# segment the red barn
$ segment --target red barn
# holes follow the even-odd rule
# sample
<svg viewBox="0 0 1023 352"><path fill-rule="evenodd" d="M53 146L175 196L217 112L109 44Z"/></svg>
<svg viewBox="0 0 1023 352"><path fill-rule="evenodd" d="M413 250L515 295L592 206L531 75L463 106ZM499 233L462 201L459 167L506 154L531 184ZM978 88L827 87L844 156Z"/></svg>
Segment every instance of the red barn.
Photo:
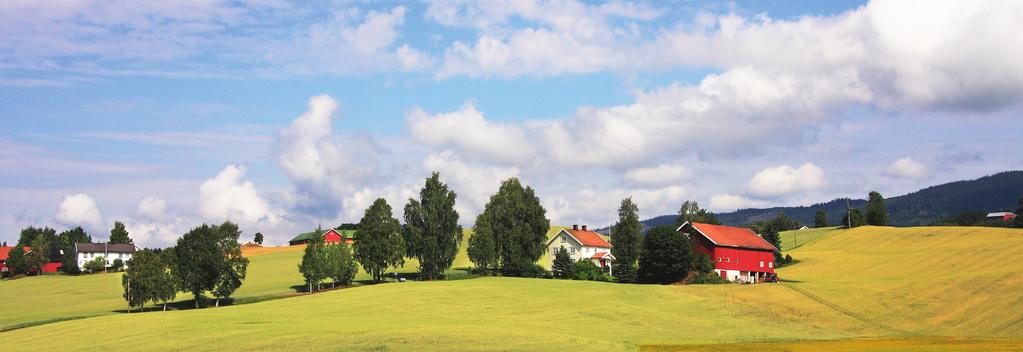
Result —
<svg viewBox="0 0 1023 352"><path fill-rule="evenodd" d="M56 273L62 265L61 258L62 260L62 252L58 249L52 249L47 262L43 265L42 269L43 273ZM10 270L6 265L6 261L9 257L10 251L16 247L8 246L0 247L0 273L5 276ZM27 254L32 252L31 248L26 245L22 250ZM35 273L36 269L31 267L29 270L31 273Z"/></svg>
<svg viewBox="0 0 1023 352"><path fill-rule="evenodd" d="M774 276L774 253L779 250L748 228L686 222L676 230L692 240L695 252L706 254L715 264L714 271L729 281L737 281L753 283L762 282L769 276Z"/></svg>
<svg viewBox="0 0 1023 352"><path fill-rule="evenodd" d="M308 243L318 235L323 237L323 242L327 244L334 244L342 242L342 241L350 245L354 243L357 234L357 230L343 230L329 229L321 234L315 231L301 234L298 235L289 241L289 245L299 245Z"/></svg>

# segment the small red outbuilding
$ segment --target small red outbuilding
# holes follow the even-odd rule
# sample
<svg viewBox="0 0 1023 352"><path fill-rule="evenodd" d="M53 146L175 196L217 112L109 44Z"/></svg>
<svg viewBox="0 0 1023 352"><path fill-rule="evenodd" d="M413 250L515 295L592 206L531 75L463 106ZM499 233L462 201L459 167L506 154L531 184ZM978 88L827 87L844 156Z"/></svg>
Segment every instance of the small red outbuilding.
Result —
<svg viewBox="0 0 1023 352"><path fill-rule="evenodd" d="M729 281L738 281L751 283L762 282L770 275L774 275L774 253L779 250L748 228L685 222L677 230L692 240L695 252L706 254L715 263L714 271Z"/></svg>

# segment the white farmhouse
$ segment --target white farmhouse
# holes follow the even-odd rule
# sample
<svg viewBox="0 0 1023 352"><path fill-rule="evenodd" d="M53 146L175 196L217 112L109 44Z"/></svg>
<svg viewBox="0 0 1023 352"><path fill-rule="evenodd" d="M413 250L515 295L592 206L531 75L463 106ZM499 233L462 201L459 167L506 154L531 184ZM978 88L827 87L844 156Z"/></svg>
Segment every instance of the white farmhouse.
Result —
<svg viewBox="0 0 1023 352"><path fill-rule="evenodd" d="M611 275L611 264L615 259L611 253L611 246L602 236L595 232L589 230L585 224L580 229L579 225L573 225L572 229L563 229L550 239L547 244L547 249L549 256L550 263L553 263L554 258L558 251L563 248L567 250L573 261L577 261L581 259L588 259Z"/></svg>
<svg viewBox="0 0 1023 352"><path fill-rule="evenodd" d="M136 250L136 247L132 244L89 243L75 243L75 254L79 268L83 268L85 263L93 260L98 257L103 257L106 261L106 266L110 267L115 259L121 259L127 266L127 262Z"/></svg>

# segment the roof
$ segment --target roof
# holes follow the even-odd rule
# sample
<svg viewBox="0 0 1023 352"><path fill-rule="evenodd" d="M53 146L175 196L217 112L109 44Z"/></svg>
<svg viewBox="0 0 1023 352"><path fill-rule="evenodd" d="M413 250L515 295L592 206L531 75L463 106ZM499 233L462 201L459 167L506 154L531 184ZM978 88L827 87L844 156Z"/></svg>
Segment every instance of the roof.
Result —
<svg viewBox="0 0 1023 352"><path fill-rule="evenodd" d="M10 246L2 246L4 247L0 247L0 260L7 260L9 257L9 251L16 247ZM29 252L30 251L30 247L26 246L22 248L25 253Z"/></svg>
<svg viewBox="0 0 1023 352"><path fill-rule="evenodd" d="M716 245L721 246L762 250L778 251L778 249L748 228L700 223L686 223L691 225L698 231ZM680 229L685 226L684 224L678 228Z"/></svg>
<svg viewBox="0 0 1023 352"><path fill-rule="evenodd" d="M603 259L609 257L612 259L615 259L614 256L609 253L609 252L604 251L602 252L598 252L594 254L591 258L592 259Z"/></svg>
<svg viewBox="0 0 1023 352"><path fill-rule="evenodd" d="M344 230L328 229L319 234L322 236L328 232L332 231L336 232L343 237L347 239L355 239L357 234L357 230ZM312 231L300 234L289 240L289 242L304 241L311 240L317 235L317 231Z"/></svg>
<svg viewBox="0 0 1023 352"><path fill-rule="evenodd" d="M92 252L125 253L133 253L137 250L134 244L120 244L98 243L76 243L75 248L76 252Z"/></svg>
<svg viewBox="0 0 1023 352"><path fill-rule="evenodd" d="M605 248L609 248L612 246L596 232L570 229L564 229L564 231L577 240L584 246Z"/></svg>
<svg viewBox="0 0 1023 352"><path fill-rule="evenodd" d="M986 214L986 217L999 217L1010 216L1015 217L1016 215L1015 213L1009 212L994 212Z"/></svg>

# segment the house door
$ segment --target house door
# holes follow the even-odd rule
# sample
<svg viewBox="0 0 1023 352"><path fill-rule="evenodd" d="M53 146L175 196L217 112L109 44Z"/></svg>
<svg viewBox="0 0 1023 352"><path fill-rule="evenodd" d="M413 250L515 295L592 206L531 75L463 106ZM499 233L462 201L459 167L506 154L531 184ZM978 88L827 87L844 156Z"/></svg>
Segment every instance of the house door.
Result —
<svg viewBox="0 0 1023 352"><path fill-rule="evenodd" d="M728 279L727 275L727 271L722 270L721 272L720 270L721 277L726 280Z"/></svg>

